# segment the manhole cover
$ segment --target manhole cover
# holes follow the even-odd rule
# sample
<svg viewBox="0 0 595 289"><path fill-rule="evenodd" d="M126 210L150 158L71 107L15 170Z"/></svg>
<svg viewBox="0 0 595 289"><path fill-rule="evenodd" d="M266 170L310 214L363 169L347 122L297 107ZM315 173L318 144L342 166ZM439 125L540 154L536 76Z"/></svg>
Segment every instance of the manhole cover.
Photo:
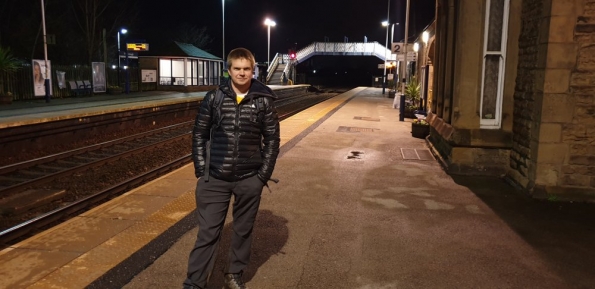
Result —
<svg viewBox="0 0 595 289"><path fill-rule="evenodd" d="M433 156L429 150L427 149L419 149L405 148L401 148L401 151L403 159L408 160L435 160Z"/></svg>
<svg viewBox="0 0 595 289"><path fill-rule="evenodd" d="M339 126L339 129L338 127L337 132L373 132L377 129L369 128L351 127L343 126Z"/></svg>

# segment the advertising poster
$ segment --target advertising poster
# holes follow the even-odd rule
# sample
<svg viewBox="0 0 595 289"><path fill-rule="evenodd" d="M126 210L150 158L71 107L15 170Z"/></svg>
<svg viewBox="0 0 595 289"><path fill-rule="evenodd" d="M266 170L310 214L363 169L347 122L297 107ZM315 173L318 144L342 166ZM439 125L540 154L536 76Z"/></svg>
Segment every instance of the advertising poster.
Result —
<svg viewBox="0 0 595 289"><path fill-rule="evenodd" d="M93 92L106 92L106 86L105 67L105 63L103 62L92 62L93 76Z"/></svg>
<svg viewBox="0 0 595 289"><path fill-rule="evenodd" d="M46 71L45 60L34 59L32 62L32 67L34 91L34 96L45 96L45 88L44 84L46 77ZM47 63L48 65L47 69L48 73L47 77L50 81L50 85L49 90L51 96L52 94L52 90L51 83L52 85L51 76L51 63L48 59Z"/></svg>

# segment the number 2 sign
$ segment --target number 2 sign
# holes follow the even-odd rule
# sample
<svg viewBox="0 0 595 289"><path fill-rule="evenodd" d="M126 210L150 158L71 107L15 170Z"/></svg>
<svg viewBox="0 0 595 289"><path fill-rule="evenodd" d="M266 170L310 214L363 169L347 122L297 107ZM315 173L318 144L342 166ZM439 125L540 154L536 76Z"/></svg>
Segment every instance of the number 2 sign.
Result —
<svg viewBox="0 0 595 289"><path fill-rule="evenodd" d="M401 42L397 42L395 43L391 43L391 50L393 54L403 53L403 43Z"/></svg>

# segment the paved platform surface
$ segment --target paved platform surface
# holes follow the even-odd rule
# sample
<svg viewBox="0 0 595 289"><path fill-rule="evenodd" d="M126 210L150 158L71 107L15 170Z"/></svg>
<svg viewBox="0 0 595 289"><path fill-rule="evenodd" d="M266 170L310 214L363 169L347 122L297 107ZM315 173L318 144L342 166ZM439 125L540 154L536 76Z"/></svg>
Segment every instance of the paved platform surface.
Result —
<svg viewBox="0 0 595 289"><path fill-rule="evenodd" d="M281 183L271 185L272 192L264 191L261 210L256 223L252 261L244 275L249 288L353 288L364 289L415 288L595 288L595 207L588 204L565 204L537 201L528 198L501 180L492 178L451 177L443 171L438 161L404 159L411 148L424 155L430 148L424 140L410 137L411 122L399 122L391 99L383 98L380 89L368 88L358 92L335 112L318 120L313 118L307 134L298 135L283 147L274 175ZM194 241L197 228L183 235L170 249L124 287L128 289L153 288L180 288L185 275L187 257ZM222 264L225 256L230 228L228 219L222 245L210 288L222 288ZM289 123L282 123L282 132L294 128Z"/></svg>
<svg viewBox="0 0 595 289"><path fill-rule="evenodd" d="M410 120L400 122L391 100L382 96L381 89L360 87L320 104L281 122L282 149L274 175L280 182L263 191L263 199L256 225L252 261L244 275L249 288L347 288L370 289L409 288L595 288L595 207L591 204L565 203L532 200L498 178L448 176L431 154L432 149L425 140L412 137ZM188 165L49 230L0 252L0 288L181 288L185 276L187 259L197 231L194 220L194 179L192 166ZM222 288L222 269L230 231L228 218L218 259L209 288Z"/></svg>
<svg viewBox="0 0 595 289"><path fill-rule="evenodd" d="M200 100L207 93L206 91L185 93L183 92L161 91L148 91L144 92L135 92L128 94L111 95L109 94L99 94L91 96L85 96L65 98L59 98L51 99L49 103L42 99L15 101L9 105L0 105L0 129L9 127L39 123L66 118L80 117L101 114L108 112L120 111L127 110L164 105L172 103L189 102ZM269 85L273 90L277 91L307 86L309 85L295 85L291 86L283 85Z"/></svg>

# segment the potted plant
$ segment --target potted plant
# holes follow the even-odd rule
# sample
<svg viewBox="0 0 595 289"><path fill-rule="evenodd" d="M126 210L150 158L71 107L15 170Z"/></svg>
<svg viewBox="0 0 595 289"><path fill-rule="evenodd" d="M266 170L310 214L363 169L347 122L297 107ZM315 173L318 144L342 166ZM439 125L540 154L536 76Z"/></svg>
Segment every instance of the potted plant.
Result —
<svg viewBox="0 0 595 289"><path fill-rule="evenodd" d="M430 127L429 123L424 119L415 119L412 123L412 128L411 132L413 137L420 138L424 138L428 136Z"/></svg>
<svg viewBox="0 0 595 289"><path fill-rule="evenodd" d="M421 86L418 81L415 76L410 79L405 88L405 93L408 98L413 105L413 106L418 107L421 105L419 104L420 98Z"/></svg>
<svg viewBox="0 0 595 289"><path fill-rule="evenodd" d="M0 47L0 74L7 74L16 71L19 67L19 62L11 53L9 48ZM3 79L4 78L0 77L0 103L9 104L12 102L13 96L11 92L6 92L4 86Z"/></svg>
<svg viewBox="0 0 595 289"><path fill-rule="evenodd" d="M419 105L420 95L421 86L417 80L416 77L412 77L405 87L404 94L405 92L406 103L404 109L404 117L409 118L416 118L415 113L418 109Z"/></svg>
<svg viewBox="0 0 595 289"><path fill-rule="evenodd" d="M109 87L108 85L107 92L109 94L121 94L123 91L122 87L118 86L116 86L110 85Z"/></svg>
<svg viewBox="0 0 595 289"><path fill-rule="evenodd" d="M388 89L388 97L391 98L395 98L396 92L395 88L395 84L394 80L388 80L387 82L386 89Z"/></svg>

